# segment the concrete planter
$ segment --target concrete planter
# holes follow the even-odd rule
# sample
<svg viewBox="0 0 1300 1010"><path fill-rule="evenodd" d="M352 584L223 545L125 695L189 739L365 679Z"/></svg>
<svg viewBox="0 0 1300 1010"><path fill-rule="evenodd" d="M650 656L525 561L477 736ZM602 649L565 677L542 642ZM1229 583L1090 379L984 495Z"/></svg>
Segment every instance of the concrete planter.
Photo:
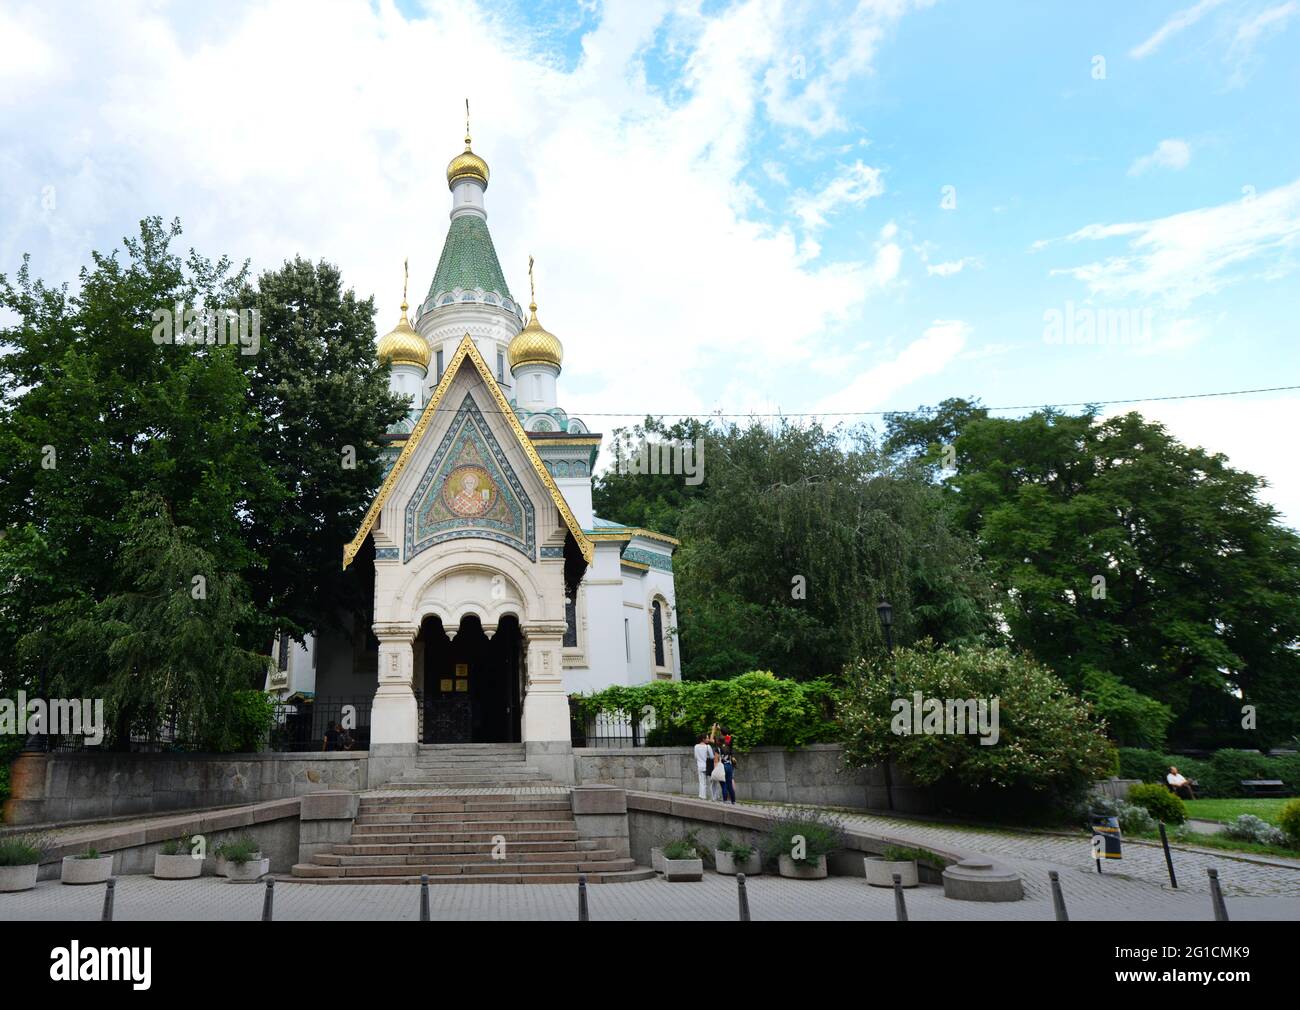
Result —
<svg viewBox="0 0 1300 1010"><path fill-rule="evenodd" d="M103 883L111 876L114 858L110 855L89 859L80 858L74 855L64 857L62 861L61 876L62 883L75 885Z"/></svg>
<svg viewBox="0 0 1300 1010"><path fill-rule="evenodd" d="M15 892L33 889L36 885L40 865L34 863L15 866L0 866L0 892Z"/></svg>
<svg viewBox="0 0 1300 1010"><path fill-rule="evenodd" d="M715 850L716 869L719 874L732 875L743 873L748 876L761 874L762 862L761 854L755 848L746 860L738 861L732 851Z"/></svg>
<svg viewBox="0 0 1300 1010"><path fill-rule="evenodd" d="M828 876L826 855L820 856L814 861L795 862L788 854L780 854L779 859L779 875L784 878L797 879L823 879Z"/></svg>
<svg viewBox="0 0 1300 1010"><path fill-rule="evenodd" d="M215 859L214 874L219 877L229 877L232 864L222 856L218 855ZM258 851L252 856L252 861L260 861L263 857L262 851Z"/></svg>
<svg viewBox="0 0 1300 1010"><path fill-rule="evenodd" d="M881 857L864 857L864 864L866 883L872 886L893 888L893 874L898 873L901 877L901 887L911 888L919 886L918 870L916 861L889 861Z"/></svg>
<svg viewBox="0 0 1300 1010"><path fill-rule="evenodd" d="M652 847L650 851L652 867L656 873L664 874L664 859L662 847Z"/></svg>
<svg viewBox="0 0 1300 1010"><path fill-rule="evenodd" d="M246 883L255 882L269 872L269 858L257 858L241 864L237 863L229 863L227 877L231 883Z"/></svg>
<svg viewBox="0 0 1300 1010"><path fill-rule="evenodd" d="M157 879L190 879L199 877L202 871L203 861L195 858L189 853L181 853L173 855L167 855L160 853L155 856L155 866L153 876Z"/></svg>
<svg viewBox="0 0 1300 1010"><path fill-rule="evenodd" d="M663 859L665 879L671 882L698 881L702 880L703 872L703 860L699 858L689 859Z"/></svg>

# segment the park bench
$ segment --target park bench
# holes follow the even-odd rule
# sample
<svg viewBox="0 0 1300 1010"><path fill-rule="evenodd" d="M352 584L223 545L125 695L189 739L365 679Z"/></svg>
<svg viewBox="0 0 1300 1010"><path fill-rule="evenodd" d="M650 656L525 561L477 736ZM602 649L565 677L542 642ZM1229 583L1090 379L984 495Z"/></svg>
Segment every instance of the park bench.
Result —
<svg viewBox="0 0 1300 1010"><path fill-rule="evenodd" d="M1284 783L1280 780L1274 779L1256 779L1254 780L1240 780L1240 784L1253 796L1280 796L1285 795Z"/></svg>

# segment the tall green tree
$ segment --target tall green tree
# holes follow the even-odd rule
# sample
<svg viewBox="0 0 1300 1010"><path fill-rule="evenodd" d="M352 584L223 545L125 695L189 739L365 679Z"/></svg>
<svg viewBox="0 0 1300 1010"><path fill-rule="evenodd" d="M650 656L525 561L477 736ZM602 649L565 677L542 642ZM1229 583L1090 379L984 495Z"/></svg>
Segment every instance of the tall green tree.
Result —
<svg viewBox="0 0 1300 1010"><path fill-rule="evenodd" d="M263 562L246 573L256 610L294 636L338 623L339 610L358 606L357 581L342 571L342 546L353 536L383 476L380 450L386 429L406 412L408 403L388 391L387 368L375 360L374 298L362 299L344 285L338 268L324 261L314 264L300 257L286 262L279 270L265 272L239 295L239 303L258 310L262 342L257 354L245 357L249 407L262 423L255 449L260 465L272 476L277 493L265 495L251 504L248 545Z"/></svg>
<svg viewBox="0 0 1300 1010"><path fill-rule="evenodd" d="M772 429L755 423L748 426L713 426L707 441L703 488L682 511L676 582L685 676L704 678L732 676L747 669L770 669L801 680L837 674L850 659L880 648L884 639L876 607L883 597L893 605L897 642L928 636L947 642L974 641L992 632L990 597L970 537L951 525L936 489L913 466L892 464L865 428L833 429L784 423Z"/></svg>
<svg viewBox="0 0 1300 1010"><path fill-rule="evenodd" d="M980 550L1003 591L1005 619L1013 639L1079 689L1119 703L1120 693L1097 677L1109 677L1172 710L1175 742L1264 746L1286 740L1300 729L1300 540L1259 497L1261 479L1231 467L1225 457L1179 443L1163 427L1135 413L1103 420L1090 410L1076 416L1044 410L1019 419L991 418L968 410L955 423L956 471L942 474L952 512L979 540ZM934 455L933 433L901 421L887 435L895 449ZM1161 713L1130 695L1122 701L1126 712L1148 712L1142 735L1161 725ZM1243 705L1255 705L1256 730L1243 729Z"/></svg>
<svg viewBox="0 0 1300 1010"><path fill-rule="evenodd" d="M660 444L672 442L696 444L697 440L705 446L701 460L707 468L710 456L708 443L713 432L708 422L694 418L686 418L669 425L660 418L647 417L644 422L629 428L615 429L606 450L615 457L608 467L593 480L593 507L598 516L628 525L641 527L672 536L677 536L682 514L687 504L708 491L701 483L689 484L678 474L633 472L630 464L619 465L618 459L628 460L643 443Z"/></svg>
<svg viewBox="0 0 1300 1010"><path fill-rule="evenodd" d="M155 218L142 221L140 236L124 240L125 255L94 253L74 292L32 279L26 259L13 282L0 274L0 303L17 321L0 330L0 517L9 563L23 569L21 623L0 633L10 637L0 650L0 674L8 681L33 678L35 671L21 666L15 640L66 602L102 601L123 586L122 549L133 533L125 506L133 492L150 491L166 502L177 523L194 531L200 546L232 573L256 563L245 530L251 497L271 481L254 450L261 422L248 403L238 348L155 342L160 311L231 306L245 277L224 258L213 263L191 253L186 261L170 248L181 229Z"/></svg>

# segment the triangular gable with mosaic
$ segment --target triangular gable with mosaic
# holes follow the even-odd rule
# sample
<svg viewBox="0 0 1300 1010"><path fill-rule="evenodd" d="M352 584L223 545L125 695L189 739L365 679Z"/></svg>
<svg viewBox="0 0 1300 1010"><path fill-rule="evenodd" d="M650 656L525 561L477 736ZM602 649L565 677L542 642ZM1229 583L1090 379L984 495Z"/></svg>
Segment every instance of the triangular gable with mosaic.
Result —
<svg viewBox="0 0 1300 1010"><path fill-rule="evenodd" d="M491 539L511 546L533 560L535 556L536 530L534 506L475 401L468 391L404 511L404 561L437 544L455 539L475 537Z"/></svg>
<svg viewBox="0 0 1300 1010"><path fill-rule="evenodd" d="M457 412L403 511L405 527L402 534L406 561L436 543L460 537L485 537L503 542L535 558L536 542L534 506L482 412L487 409L501 418L523 452L588 564L594 558L594 545L581 528L471 338L465 334L351 542L344 549L343 567L347 569L374 527L381 512L416 455L440 408L445 412L449 405L442 404L462 366L473 368L490 399L482 408L468 393L455 408Z"/></svg>

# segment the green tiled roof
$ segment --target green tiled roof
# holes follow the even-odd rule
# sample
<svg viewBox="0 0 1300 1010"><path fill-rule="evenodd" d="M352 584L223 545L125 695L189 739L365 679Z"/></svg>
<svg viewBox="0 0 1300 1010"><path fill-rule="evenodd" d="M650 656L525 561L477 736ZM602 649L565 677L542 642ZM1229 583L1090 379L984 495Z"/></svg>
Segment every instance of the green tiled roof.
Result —
<svg viewBox="0 0 1300 1010"><path fill-rule="evenodd" d="M452 220L428 297L459 289L471 289L480 288L506 298L512 298L504 278L486 222L480 217L470 214L464 214Z"/></svg>

